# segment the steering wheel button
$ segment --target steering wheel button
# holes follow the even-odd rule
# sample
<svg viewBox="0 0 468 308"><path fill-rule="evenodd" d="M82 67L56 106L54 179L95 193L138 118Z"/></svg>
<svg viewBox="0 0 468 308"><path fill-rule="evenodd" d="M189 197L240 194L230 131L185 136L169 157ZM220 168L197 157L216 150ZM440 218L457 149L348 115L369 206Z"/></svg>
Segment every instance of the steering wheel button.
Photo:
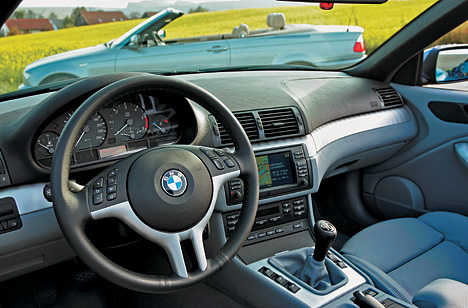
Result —
<svg viewBox="0 0 468 308"><path fill-rule="evenodd" d="M94 183L93 188L95 189L100 188L104 187L103 186L104 179L102 177L100 178Z"/></svg>
<svg viewBox="0 0 468 308"><path fill-rule="evenodd" d="M115 192L113 193L107 194L107 199L108 201L112 201L112 200L116 199L117 196Z"/></svg>
<svg viewBox="0 0 468 308"><path fill-rule="evenodd" d="M216 157L216 155L209 149L205 148L201 148L201 150L205 155L211 159L217 158Z"/></svg>
<svg viewBox="0 0 468 308"><path fill-rule="evenodd" d="M110 185L116 184L117 183L117 179L116 177L112 177L107 179L107 183L108 187Z"/></svg>
<svg viewBox="0 0 468 308"><path fill-rule="evenodd" d="M118 169L116 168L114 169L113 169L108 173L108 177L113 177L117 176L118 172Z"/></svg>
<svg viewBox="0 0 468 308"><path fill-rule="evenodd" d="M93 190L93 195L102 194L103 190L102 188L98 188Z"/></svg>
<svg viewBox="0 0 468 308"><path fill-rule="evenodd" d="M214 152L221 157L227 156L226 155L226 153L224 151L216 149L214 149Z"/></svg>
<svg viewBox="0 0 468 308"><path fill-rule="evenodd" d="M107 187L107 192L108 194L116 192L117 188L117 187L116 185L112 185Z"/></svg>
<svg viewBox="0 0 468 308"><path fill-rule="evenodd" d="M235 166L235 165L231 159L224 159L224 161L227 166L227 167L231 168Z"/></svg>
<svg viewBox="0 0 468 308"><path fill-rule="evenodd" d="M223 170L224 168L224 166L219 159L216 158L212 160L212 161L218 170Z"/></svg>
<svg viewBox="0 0 468 308"><path fill-rule="evenodd" d="M102 193L100 194L94 195L93 198L93 204L96 205L101 204L103 201L103 197Z"/></svg>

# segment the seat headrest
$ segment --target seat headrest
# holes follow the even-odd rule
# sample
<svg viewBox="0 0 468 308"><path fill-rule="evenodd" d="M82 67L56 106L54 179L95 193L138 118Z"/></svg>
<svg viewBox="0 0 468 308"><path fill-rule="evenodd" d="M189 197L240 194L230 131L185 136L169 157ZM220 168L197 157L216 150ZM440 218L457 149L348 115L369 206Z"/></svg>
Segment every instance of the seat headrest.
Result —
<svg viewBox="0 0 468 308"><path fill-rule="evenodd" d="M247 37L249 34L249 26L247 24L241 23L239 26L239 30L238 37Z"/></svg>
<svg viewBox="0 0 468 308"><path fill-rule="evenodd" d="M234 37L238 37L239 31L239 26L237 26L233 28L232 35Z"/></svg>
<svg viewBox="0 0 468 308"><path fill-rule="evenodd" d="M285 17L283 13L272 13L267 15L267 24L268 26L274 28L272 29L278 30L283 29L286 25L286 21Z"/></svg>

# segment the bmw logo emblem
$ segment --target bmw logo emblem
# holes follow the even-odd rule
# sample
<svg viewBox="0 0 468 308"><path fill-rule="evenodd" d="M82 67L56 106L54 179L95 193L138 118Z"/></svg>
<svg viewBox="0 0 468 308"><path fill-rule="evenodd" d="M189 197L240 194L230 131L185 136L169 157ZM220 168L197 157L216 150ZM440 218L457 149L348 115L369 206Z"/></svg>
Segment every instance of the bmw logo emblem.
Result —
<svg viewBox="0 0 468 308"><path fill-rule="evenodd" d="M177 170L168 170L163 176L161 181L161 185L164 191L170 196L175 197L182 195L186 191L187 185L187 180L184 174Z"/></svg>

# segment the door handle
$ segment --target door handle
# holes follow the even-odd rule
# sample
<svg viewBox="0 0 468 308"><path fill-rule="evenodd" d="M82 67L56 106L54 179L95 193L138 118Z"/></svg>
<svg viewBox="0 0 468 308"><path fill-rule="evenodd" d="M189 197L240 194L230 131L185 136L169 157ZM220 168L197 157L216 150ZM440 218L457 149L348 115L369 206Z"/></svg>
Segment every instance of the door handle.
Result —
<svg viewBox="0 0 468 308"><path fill-rule="evenodd" d="M229 50L228 49L227 47L222 47L224 46L216 45L218 46L213 46L212 48L207 50L207 52L219 53L225 51Z"/></svg>
<svg viewBox="0 0 468 308"><path fill-rule="evenodd" d="M466 142L463 142L455 144L455 147L456 153L461 162L468 168L468 143Z"/></svg>

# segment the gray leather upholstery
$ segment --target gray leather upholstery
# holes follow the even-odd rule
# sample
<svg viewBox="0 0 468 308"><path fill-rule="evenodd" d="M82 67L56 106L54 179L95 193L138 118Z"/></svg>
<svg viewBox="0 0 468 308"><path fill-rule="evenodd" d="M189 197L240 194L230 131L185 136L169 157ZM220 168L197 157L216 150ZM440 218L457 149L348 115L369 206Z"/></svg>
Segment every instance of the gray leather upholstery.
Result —
<svg viewBox="0 0 468 308"><path fill-rule="evenodd" d="M283 13L272 13L267 15L267 25L275 30L279 30L283 29L286 25L286 21L285 17Z"/></svg>
<svg viewBox="0 0 468 308"><path fill-rule="evenodd" d="M411 302L412 297L423 287L440 278L448 278L468 284L468 218L457 214L442 212L436 212L423 215L418 218L404 218L391 220L379 223L365 229L357 234L344 245L341 252L366 273L367 273L379 288L401 299Z"/></svg>
<svg viewBox="0 0 468 308"><path fill-rule="evenodd" d="M417 293L413 299L414 304L421 308L460 308L468 306L468 285L449 279L438 279L423 288Z"/></svg>

